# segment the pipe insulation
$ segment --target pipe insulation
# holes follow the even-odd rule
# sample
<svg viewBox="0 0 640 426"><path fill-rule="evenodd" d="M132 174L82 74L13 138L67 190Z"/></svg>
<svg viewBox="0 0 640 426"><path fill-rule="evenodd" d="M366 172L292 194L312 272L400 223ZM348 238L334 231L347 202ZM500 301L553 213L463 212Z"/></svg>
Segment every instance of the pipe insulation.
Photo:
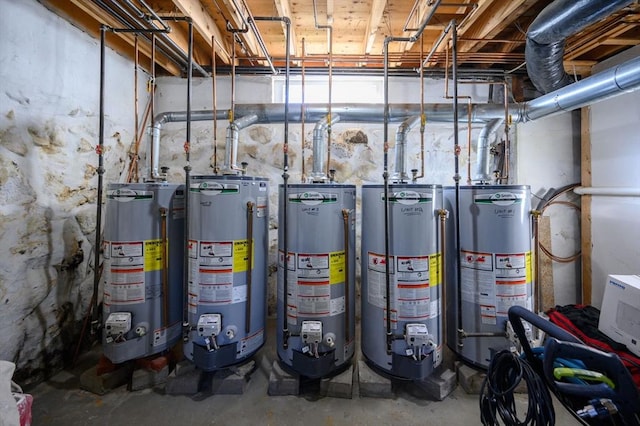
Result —
<svg viewBox="0 0 640 426"><path fill-rule="evenodd" d="M634 197L640 197L640 188L636 187L584 187L580 186L573 189L574 193L582 196L586 195L599 196L611 196Z"/></svg>
<svg viewBox="0 0 640 426"><path fill-rule="evenodd" d="M563 63L566 39L602 19L630 4L633 0L555 0L544 9L531 24L528 30L525 48L525 58L528 75L537 89L544 94L551 92L572 83L574 79L565 72Z"/></svg>
<svg viewBox="0 0 640 426"><path fill-rule="evenodd" d="M327 180L327 170L324 169L325 160L324 156L326 148L328 128L340 120L340 116L338 114L334 114L330 117L329 114L317 122L313 132L313 167L311 175L311 180L315 182L323 182Z"/></svg>
<svg viewBox="0 0 640 426"><path fill-rule="evenodd" d="M472 180L481 183L485 183L491 181L491 173L489 169L490 165L490 135L497 131L505 121L502 119L493 119L486 122L478 137L477 143L476 166L476 171Z"/></svg>
<svg viewBox="0 0 640 426"><path fill-rule="evenodd" d="M421 122L422 117L418 115L409 118L403 121L398 127L396 132L395 147L395 157L394 172L391 177L392 181L402 182L406 182L409 177L406 171L407 163L407 136L411 129L416 125Z"/></svg>

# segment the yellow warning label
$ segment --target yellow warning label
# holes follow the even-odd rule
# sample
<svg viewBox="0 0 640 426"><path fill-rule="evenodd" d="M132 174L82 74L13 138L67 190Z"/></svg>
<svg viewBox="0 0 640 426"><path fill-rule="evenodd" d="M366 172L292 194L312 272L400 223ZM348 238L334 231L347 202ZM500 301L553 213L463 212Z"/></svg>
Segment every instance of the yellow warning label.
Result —
<svg viewBox="0 0 640 426"><path fill-rule="evenodd" d="M429 255L429 286L436 286L440 284L442 275L441 270L441 253L437 253Z"/></svg>
<svg viewBox="0 0 640 426"><path fill-rule="evenodd" d="M345 277L346 268L345 261L345 251L340 251L338 252L331 252L329 255L330 259L329 263L330 271L330 284L337 284L346 282Z"/></svg>
<svg viewBox="0 0 640 426"><path fill-rule="evenodd" d="M157 239L155 240L148 240L144 241L144 266L145 272L160 270L162 269L163 262L162 253L163 244L161 239ZM167 242L167 250L168 248L168 240Z"/></svg>
<svg viewBox="0 0 640 426"><path fill-rule="evenodd" d="M246 272L248 269L249 258L248 255L248 240L237 240L233 242L233 272ZM255 256L255 249L253 249L255 244L252 244L252 255L251 259L252 266L255 261L254 254Z"/></svg>
<svg viewBox="0 0 640 426"><path fill-rule="evenodd" d="M526 279L526 283L531 283L532 281L532 259L531 252L526 252L525 255L525 259Z"/></svg>

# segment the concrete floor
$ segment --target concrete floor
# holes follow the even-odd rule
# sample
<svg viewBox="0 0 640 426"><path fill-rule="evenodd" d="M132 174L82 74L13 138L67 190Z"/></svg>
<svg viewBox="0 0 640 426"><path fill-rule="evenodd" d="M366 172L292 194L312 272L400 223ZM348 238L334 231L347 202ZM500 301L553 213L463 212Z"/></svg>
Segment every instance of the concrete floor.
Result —
<svg viewBox="0 0 640 426"><path fill-rule="evenodd" d="M252 375L246 391L243 395L213 395L200 400L187 396L165 395L162 388L131 392L122 386L101 397L78 388L79 374L94 365L100 353L99 349L85 356L74 369L61 372L50 380L28 391L34 396L33 412L33 425L90 425L94 426L105 425L152 425L156 426L169 425L303 425L307 426L350 425L481 425L478 404L478 395L467 394L460 386L443 401L434 401L403 387L397 391L394 399L359 397L357 379L354 385L353 399L321 397L314 393L297 396L269 396L267 392L271 361L275 358L274 335L270 333L268 342L255 356L259 367ZM557 425L579 424L556 402ZM526 396L519 396L524 403Z"/></svg>

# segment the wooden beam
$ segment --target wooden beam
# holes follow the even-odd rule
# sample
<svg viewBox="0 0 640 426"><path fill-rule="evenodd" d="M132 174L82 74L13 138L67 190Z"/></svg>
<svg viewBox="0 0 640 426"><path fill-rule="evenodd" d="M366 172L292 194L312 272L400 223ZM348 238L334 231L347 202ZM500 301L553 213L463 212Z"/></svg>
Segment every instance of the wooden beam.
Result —
<svg viewBox="0 0 640 426"><path fill-rule="evenodd" d="M363 51L366 54L370 54L373 47L382 18L387 2L386 0L372 0L371 12L369 18L366 28L365 35L363 43L364 48Z"/></svg>
<svg viewBox="0 0 640 426"><path fill-rule="evenodd" d="M640 44L639 43L638 39L630 38L609 38L603 41L599 44L606 45L627 46L634 46L638 44Z"/></svg>
<svg viewBox="0 0 640 426"><path fill-rule="evenodd" d="M292 56L296 56L298 42L293 21L293 16L290 5L289 0L274 0L276 9L279 16L283 17L287 17L291 19L290 34L290 52ZM286 30L285 23L282 23L283 35Z"/></svg>
<svg viewBox="0 0 640 426"><path fill-rule="evenodd" d="M574 46L567 46L566 52L564 59L569 60L575 59L585 54L591 50L600 46L604 41L621 35L628 31L633 26L630 24L619 24L605 32L599 36L594 37L590 40L585 42L585 40L588 36L579 41L573 43ZM574 47L577 43L580 46Z"/></svg>
<svg viewBox="0 0 640 426"><path fill-rule="evenodd" d="M89 17L97 22L95 30L99 30L99 25L104 24L118 29L123 26L113 17L97 5L90 1L84 0L71 0L71 2L55 2L55 7L68 13L74 13L68 10L72 9L74 5ZM156 53L156 63L172 75L180 75L182 71L180 67L164 55ZM124 40L132 49L134 45L134 35L130 33L115 33L120 39ZM139 50L142 55L150 59L151 57L151 47L149 43L139 43Z"/></svg>
<svg viewBox="0 0 640 426"><path fill-rule="evenodd" d="M264 54L261 50L255 35L247 26L245 22L249 14L247 9L238 9L231 0L222 0L229 12L230 16L229 16L231 23L235 29L241 30L248 29L248 31L239 34L244 40L247 46L250 55L257 56L264 56ZM240 2L240 8L245 3Z"/></svg>
<svg viewBox="0 0 640 426"><path fill-rule="evenodd" d="M582 286L581 303L590 305L592 301L592 240L591 195L586 195L581 197L581 236L582 270ZM590 126L591 122L591 108L588 106L581 109L581 185L585 187L591 187L592 183Z"/></svg>
<svg viewBox="0 0 640 426"><path fill-rule="evenodd" d="M535 2L532 0L512 0L508 2L499 1L500 5L496 5L496 0L480 0L477 7L472 13L470 17L459 29L458 33L461 38L488 39L494 37L510 25L530 7ZM462 42L459 45L459 51L477 51L487 43L479 39L478 41Z"/></svg>
<svg viewBox="0 0 640 426"><path fill-rule="evenodd" d="M194 27L202 36L210 48L212 37L215 37L216 43L215 50L222 61L227 64L231 63L230 49L223 36L212 17L205 10L199 0L172 0L173 4L178 8L183 15L191 17Z"/></svg>

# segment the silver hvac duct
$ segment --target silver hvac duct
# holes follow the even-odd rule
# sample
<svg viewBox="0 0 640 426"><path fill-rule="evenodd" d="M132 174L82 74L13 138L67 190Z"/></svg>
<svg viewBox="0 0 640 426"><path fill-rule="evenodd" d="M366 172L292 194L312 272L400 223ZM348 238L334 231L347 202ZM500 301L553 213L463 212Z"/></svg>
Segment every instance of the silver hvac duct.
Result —
<svg viewBox="0 0 640 426"><path fill-rule="evenodd" d="M186 111L178 112L167 112L156 115L153 126L149 127L148 131L149 137L149 153L147 156L147 161L148 175L147 180L152 181L161 180L162 176L159 173L159 162L160 142L161 130L164 124L170 122L186 122L188 115ZM214 119L214 115L213 111L198 111L196 112L191 112L191 121L209 121ZM229 111L217 111L215 115L215 119L228 119L228 115Z"/></svg>
<svg viewBox="0 0 640 426"><path fill-rule="evenodd" d="M327 180L327 170L324 169L324 165L325 161L324 156L326 142L327 130L329 126L334 124L340 120L340 116L337 114L333 114L329 120L329 114L316 123L313 133L313 169L310 178L312 182L322 182Z"/></svg>
<svg viewBox="0 0 640 426"><path fill-rule="evenodd" d="M473 179L473 181L483 184L491 180L491 176L489 168L490 164L490 148L489 137L501 127L504 121L503 119L494 119L488 121L484 126L479 134L477 143L476 166L476 170Z"/></svg>
<svg viewBox="0 0 640 426"><path fill-rule="evenodd" d="M251 115L247 115L233 121L227 128L226 136L225 157L222 172L224 174L237 174L239 170L237 167L237 152L239 136L239 131L257 122L258 120L258 116L252 113Z"/></svg>
<svg viewBox="0 0 640 426"><path fill-rule="evenodd" d="M525 52L525 57L528 74L533 83L538 90L545 94L570 84L575 80L564 71L563 63L565 40L590 25L604 18L630 4L633 0L555 0L542 11L531 24L527 32Z"/></svg>
<svg viewBox="0 0 640 426"><path fill-rule="evenodd" d="M407 136L411 129L417 124L421 122L421 116L414 116L407 119L401 123L396 132L395 149L395 157L394 172L391 178L392 181L397 182L406 182L410 176L406 173L407 157L406 147L407 143Z"/></svg>
<svg viewBox="0 0 640 426"><path fill-rule="evenodd" d="M524 122L533 120L563 111L570 111L616 95L625 92L630 92L640 87L640 56L619 65L555 91L542 96L521 105L518 119L513 122Z"/></svg>
<svg viewBox="0 0 640 426"><path fill-rule="evenodd" d="M522 123L565 111L570 111L619 94L640 89L640 57L636 57L619 65L525 103L509 105L511 123ZM343 122L373 122L384 116L385 104L356 105L350 104L332 104L332 114L339 114ZM257 115L259 123L283 122L285 117L285 104L241 104L236 106L236 116ZM169 122L183 122L187 120L186 111L158 113L150 130L150 149L159 152L161 126ZM471 122L482 123L491 120L504 118L504 109L502 105L484 103L471 105ZM451 104L447 103L424 104L424 112L431 122L453 122ZM421 114L421 104L389 104L388 110L390 122L396 122ZM304 110L304 121L317 121L326 116L328 107L324 104L306 104ZM210 110L191 112L191 121L213 121L214 113ZM300 122L302 118L300 105L289 104L288 119L294 122ZM458 106L458 115L460 120L465 120L469 111L466 105ZM229 110L223 110L216 113L216 119L229 119ZM157 160L150 167L151 174L158 174Z"/></svg>

